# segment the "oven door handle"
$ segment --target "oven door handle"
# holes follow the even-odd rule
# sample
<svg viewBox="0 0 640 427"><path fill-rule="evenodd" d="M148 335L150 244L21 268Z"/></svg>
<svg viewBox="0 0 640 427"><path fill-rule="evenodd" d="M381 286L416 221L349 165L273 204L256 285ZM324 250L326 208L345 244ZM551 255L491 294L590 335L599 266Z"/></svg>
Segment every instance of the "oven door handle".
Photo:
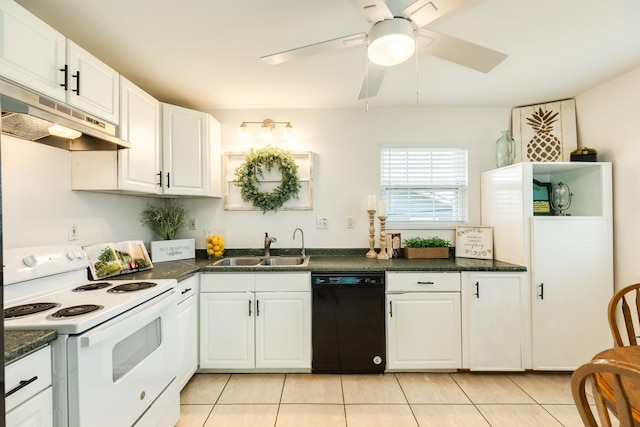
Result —
<svg viewBox="0 0 640 427"><path fill-rule="evenodd" d="M143 325L158 317L163 310L168 306L172 304L177 306L177 293L175 288L156 297L151 305L143 303L143 305L133 309L134 313L126 313L119 317L116 322L109 322L108 326L99 326L93 331L87 333L82 336L80 342L82 347L90 347L105 340L121 334L127 336L131 331L132 325Z"/></svg>

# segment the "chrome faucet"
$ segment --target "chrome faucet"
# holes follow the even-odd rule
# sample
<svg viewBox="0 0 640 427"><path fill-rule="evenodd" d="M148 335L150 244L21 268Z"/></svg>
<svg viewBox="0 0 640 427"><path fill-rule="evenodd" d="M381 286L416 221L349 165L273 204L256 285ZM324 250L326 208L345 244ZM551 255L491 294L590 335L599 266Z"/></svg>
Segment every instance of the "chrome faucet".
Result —
<svg viewBox="0 0 640 427"><path fill-rule="evenodd" d="M295 241L295 236L297 231L299 230L301 234L302 238L302 242L301 255L303 257L305 257L305 252L304 237L304 233L302 229L300 228L296 228L293 233L293 238Z"/></svg>
<svg viewBox="0 0 640 427"><path fill-rule="evenodd" d="M271 243L275 242L278 240L274 237L269 237L268 233L265 232L264 249L264 256L269 258L270 254L270 247Z"/></svg>

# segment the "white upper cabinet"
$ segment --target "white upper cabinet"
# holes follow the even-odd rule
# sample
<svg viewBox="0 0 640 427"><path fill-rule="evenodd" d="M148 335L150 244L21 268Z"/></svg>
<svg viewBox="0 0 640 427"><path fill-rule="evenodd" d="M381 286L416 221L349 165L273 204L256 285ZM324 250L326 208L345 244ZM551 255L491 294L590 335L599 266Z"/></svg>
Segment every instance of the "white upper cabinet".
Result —
<svg viewBox="0 0 640 427"><path fill-rule="evenodd" d="M102 118L114 124L119 124L119 73L114 70L94 56L71 41L67 39L67 62L68 66L67 87L67 102L73 106Z"/></svg>
<svg viewBox="0 0 640 427"><path fill-rule="evenodd" d="M0 29L2 36L0 54L0 73L5 77L44 95L66 103L114 124L119 123L119 88L118 73L89 53L81 48L15 2L10 0L0 0Z"/></svg>
<svg viewBox="0 0 640 427"><path fill-rule="evenodd" d="M66 64L66 56L65 37L12 0L0 0L0 26L1 36L0 63L0 73L7 78L60 101L65 101L66 94L63 86L64 80L64 68Z"/></svg>
<svg viewBox="0 0 640 427"><path fill-rule="evenodd" d="M222 177L221 170L221 125L209 114L169 104L162 104L163 153L161 182L163 194L172 195L202 196L221 197L222 193L221 184Z"/></svg>
<svg viewBox="0 0 640 427"><path fill-rule="evenodd" d="M121 102L120 137L132 143L132 148L118 151L118 188L122 190L159 194L162 190L159 184L161 169L160 113L160 103L154 98L121 76L120 80L121 94Z"/></svg>

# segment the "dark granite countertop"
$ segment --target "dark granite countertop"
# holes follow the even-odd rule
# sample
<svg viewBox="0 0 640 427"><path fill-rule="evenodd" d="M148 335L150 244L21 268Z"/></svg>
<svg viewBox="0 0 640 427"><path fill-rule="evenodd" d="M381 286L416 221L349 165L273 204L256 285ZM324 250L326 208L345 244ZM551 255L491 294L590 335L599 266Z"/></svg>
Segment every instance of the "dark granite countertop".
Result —
<svg viewBox="0 0 640 427"><path fill-rule="evenodd" d="M57 338L57 332L54 330L4 330L4 361L5 365L22 357L35 350L48 344Z"/></svg>
<svg viewBox="0 0 640 427"><path fill-rule="evenodd" d="M401 258L385 260L369 259L364 256L366 249L340 249L336 250L316 250L306 251L310 256L309 266L301 267L290 266L216 267L209 266L215 261L204 258L199 258L155 263L152 270L125 275L116 277L120 279L147 279L174 278L182 280L198 272L212 273L219 272L263 272L320 271L324 272L337 271L361 272L374 271L425 271L450 272L473 271L496 272L526 272L525 267L500 261L450 257L446 259L409 259ZM225 256L260 255L260 251L242 250L227 250ZM272 251L274 256L283 255L298 255L299 251L288 250Z"/></svg>

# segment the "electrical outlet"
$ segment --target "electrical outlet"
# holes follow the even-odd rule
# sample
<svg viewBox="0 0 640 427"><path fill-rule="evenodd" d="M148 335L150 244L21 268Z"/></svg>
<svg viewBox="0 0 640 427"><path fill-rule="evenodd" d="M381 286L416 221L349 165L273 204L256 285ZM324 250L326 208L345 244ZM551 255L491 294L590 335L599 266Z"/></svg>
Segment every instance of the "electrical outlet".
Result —
<svg viewBox="0 0 640 427"><path fill-rule="evenodd" d="M316 228L319 229L327 229L328 227L328 218L326 217L317 217L316 222Z"/></svg>
<svg viewBox="0 0 640 427"><path fill-rule="evenodd" d="M189 221L189 229L192 230L196 230L197 228L197 219L195 218L190 218Z"/></svg>
<svg viewBox="0 0 640 427"><path fill-rule="evenodd" d="M353 228L354 226L354 217L352 216L347 216L346 219L346 227L349 228Z"/></svg>
<svg viewBox="0 0 640 427"><path fill-rule="evenodd" d="M69 227L68 234L68 239L69 241L73 241L78 240L78 229L76 225L74 224Z"/></svg>

